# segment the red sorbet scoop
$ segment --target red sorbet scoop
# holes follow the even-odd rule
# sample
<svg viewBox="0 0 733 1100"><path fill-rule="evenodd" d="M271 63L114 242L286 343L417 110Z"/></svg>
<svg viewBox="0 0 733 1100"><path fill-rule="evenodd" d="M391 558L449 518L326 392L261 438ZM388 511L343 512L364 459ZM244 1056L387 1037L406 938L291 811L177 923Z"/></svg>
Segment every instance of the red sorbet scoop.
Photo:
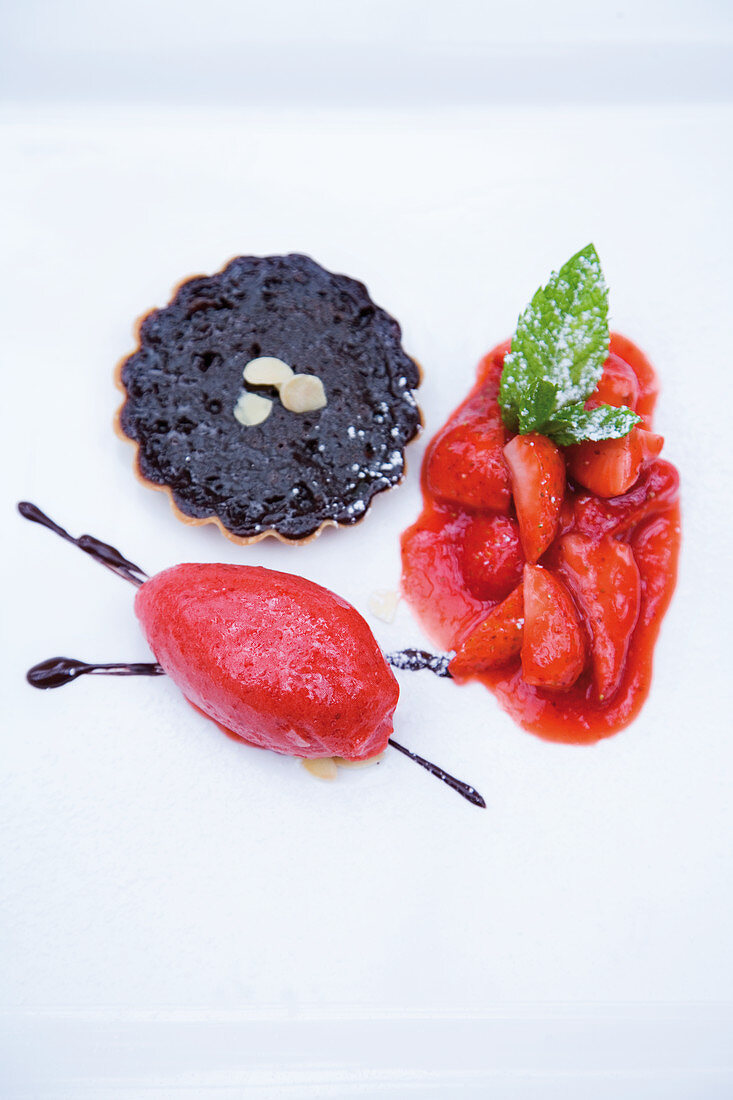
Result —
<svg viewBox="0 0 733 1100"><path fill-rule="evenodd" d="M256 746L301 757L339 757L361 759L383 752L391 734L400 689L366 622L350 604L328 590L304 578L259 567L222 564L181 564L163 571L142 584L135 598L135 611L158 662L192 704L229 731Z"/></svg>
<svg viewBox="0 0 733 1100"><path fill-rule="evenodd" d="M151 577L114 547L86 533L76 538L29 501L21 501L17 509L23 517L50 530L138 589L136 611L159 663L91 663L68 657L52 657L33 666L25 676L30 685L41 690L61 687L84 675L157 676L169 673L190 703L234 737L283 754L305 757L337 756L357 760L378 754L389 744L479 808L487 807L478 790L390 738L399 688L364 619L347 603L332 592L300 577L261 568L216 564L183 564ZM448 657L407 648L386 658L398 668L416 670L427 668L439 676L448 676Z"/></svg>

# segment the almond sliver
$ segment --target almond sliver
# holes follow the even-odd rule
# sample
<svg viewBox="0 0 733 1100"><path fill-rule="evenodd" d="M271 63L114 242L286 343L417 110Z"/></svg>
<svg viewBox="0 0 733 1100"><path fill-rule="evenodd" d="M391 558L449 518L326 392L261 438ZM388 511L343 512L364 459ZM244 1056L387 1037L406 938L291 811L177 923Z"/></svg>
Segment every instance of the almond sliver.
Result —
<svg viewBox="0 0 733 1100"><path fill-rule="evenodd" d="M334 758L304 758L303 765L308 772L315 777L324 780L330 781L337 778L338 770Z"/></svg>
<svg viewBox="0 0 733 1100"><path fill-rule="evenodd" d="M328 404L323 383L317 376L296 374L280 388L280 398L284 407L290 411L297 413L304 413L318 410Z"/></svg>
<svg viewBox="0 0 733 1100"><path fill-rule="evenodd" d="M278 388L294 376L294 373L288 364L276 357L262 356L249 361L244 368L243 375L245 381L251 385L271 385Z"/></svg>
<svg viewBox="0 0 733 1100"><path fill-rule="evenodd" d="M256 394L245 392L239 398L233 410L235 418L245 427L255 426L267 419L272 409L273 402L269 399Z"/></svg>

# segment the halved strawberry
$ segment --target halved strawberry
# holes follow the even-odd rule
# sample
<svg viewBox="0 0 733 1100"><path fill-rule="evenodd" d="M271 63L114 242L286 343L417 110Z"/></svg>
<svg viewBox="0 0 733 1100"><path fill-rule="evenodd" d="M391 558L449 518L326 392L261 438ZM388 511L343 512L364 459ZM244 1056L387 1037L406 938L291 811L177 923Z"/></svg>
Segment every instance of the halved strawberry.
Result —
<svg viewBox="0 0 733 1100"><path fill-rule="evenodd" d="M525 618L521 654L523 678L528 684L546 688L568 688L576 681L584 667L586 659L586 644L582 628L572 598L562 582L544 567L527 564L524 570L523 593Z"/></svg>
<svg viewBox="0 0 733 1100"><path fill-rule="evenodd" d="M470 419L447 426L434 441L426 461L426 483L429 491L442 500L475 509L502 512L508 512L511 499L509 473L503 454L506 432L502 424L493 419Z"/></svg>
<svg viewBox="0 0 733 1100"><path fill-rule="evenodd" d="M558 568L581 609L590 633L593 674L598 699L605 702L614 694L622 677L628 646L639 615L641 592L640 576L631 547L608 536L596 540L580 534L568 534L559 541L557 551Z"/></svg>
<svg viewBox="0 0 733 1100"><path fill-rule="evenodd" d="M517 435L503 449L511 474L512 491L518 519L522 545L526 559L530 563L536 562L554 539L556 533L565 490L565 462L557 446L547 437L534 432L524 435Z"/></svg>
<svg viewBox="0 0 733 1100"><path fill-rule="evenodd" d="M664 441L663 437L635 426L629 434L619 439L609 439L598 442L586 441L566 448L566 455L569 472L574 481L602 497L609 498L625 493L635 484L644 465L660 453Z"/></svg>
<svg viewBox="0 0 733 1100"><path fill-rule="evenodd" d="M462 571L467 586L473 595L482 600L502 600L521 580L524 561L518 526L515 520L508 516L499 514L485 515L478 514L472 517L465 530L463 538Z"/></svg>
<svg viewBox="0 0 733 1100"><path fill-rule="evenodd" d="M494 608L490 612L462 643L448 667L452 676L460 678L485 671L503 664L519 654L522 642L524 618L523 587L520 583L505 600Z"/></svg>
<svg viewBox="0 0 733 1100"><path fill-rule="evenodd" d="M676 501L679 493L679 474L674 466L662 459L654 459L643 469L637 484L624 495L606 499L585 493L578 493L573 499L573 521L560 529L565 533L572 526L581 534L597 537L607 534L621 534L650 516L664 510Z"/></svg>
<svg viewBox="0 0 733 1100"><path fill-rule="evenodd" d="M631 366L620 357L611 352L604 363L603 373L596 388L586 402L586 408L594 408L601 404L607 404L615 407L626 406L634 410L639 398L640 388L638 379Z"/></svg>

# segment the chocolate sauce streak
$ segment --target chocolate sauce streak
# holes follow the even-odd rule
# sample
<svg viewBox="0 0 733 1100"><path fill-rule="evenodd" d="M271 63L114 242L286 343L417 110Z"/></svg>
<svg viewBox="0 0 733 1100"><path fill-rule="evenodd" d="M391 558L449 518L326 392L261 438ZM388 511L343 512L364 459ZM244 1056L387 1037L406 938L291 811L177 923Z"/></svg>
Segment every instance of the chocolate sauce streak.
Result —
<svg viewBox="0 0 733 1100"><path fill-rule="evenodd" d="M447 773L436 765L409 750L390 737L388 743L400 752L423 767L434 776L442 781L473 804L481 808L486 808L485 800L475 788Z"/></svg>
<svg viewBox="0 0 733 1100"><path fill-rule="evenodd" d="M146 676L166 675L158 663L117 663L93 664L66 657L54 657L40 663L31 668L27 674L28 683L39 689L49 689L64 686L84 674L95 674L123 676L141 675ZM455 778L433 763L412 752L391 738L389 744L403 754L427 770L473 804L483 808L487 807L485 801L475 788Z"/></svg>
<svg viewBox="0 0 733 1100"><path fill-rule="evenodd" d="M64 686L82 675L89 674L99 674L119 676L156 676L166 674L158 663L120 663L92 664L65 657L54 657L40 663L31 668L26 675L27 682L37 689L49 689Z"/></svg>
<svg viewBox="0 0 733 1100"><path fill-rule="evenodd" d="M137 586L142 585L148 576L141 568L127 559L115 548L85 533L76 539L48 517L36 506L29 502L23 501L18 504L18 511L25 518L32 522L37 523L49 529L65 540L77 546L95 560L129 582Z"/></svg>
<svg viewBox="0 0 733 1100"><path fill-rule="evenodd" d="M156 676L166 674L158 663L117 663L93 664L66 657L54 657L33 666L26 675L28 683L35 688L44 690L61 687L86 674L125 676L139 675ZM86 534L76 539L30 502L23 501L18 504L18 511L25 518L46 527L65 540L77 546L95 560L134 585L141 586L148 575L138 566L127 559L114 547ZM422 650L407 649L387 655L386 660L398 669L411 670L428 669L436 675L451 678L447 667L452 655L434 655ZM394 740L389 738L389 744L442 781L474 805L485 808L485 801L475 788L455 778L433 763L412 752Z"/></svg>
<svg viewBox="0 0 733 1100"><path fill-rule="evenodd" d="M452 678L448 666L453 654L443 654L435 655L422 650L406 649L388 654L385 658L389 664L400 670L415 671L426 669L441 677Z"/></svg>

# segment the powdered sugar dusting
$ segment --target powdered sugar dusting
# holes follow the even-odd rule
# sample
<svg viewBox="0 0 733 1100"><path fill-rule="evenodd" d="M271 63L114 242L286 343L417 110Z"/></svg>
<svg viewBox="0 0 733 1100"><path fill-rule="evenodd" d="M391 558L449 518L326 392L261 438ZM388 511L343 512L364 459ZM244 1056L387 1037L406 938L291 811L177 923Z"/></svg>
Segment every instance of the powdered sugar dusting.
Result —
<svg viewBox="0 0 733 1100"><path fill-rule="evenodd" d="M553 412L566 405L584 400L594 389L601 375L609 344L607 313L607 289L595 247L589 245L551 276L546 287L537 291L529 305L520 316L509 354L506 356L501 386L501 404L518 414L521 394L539 379L545 379L557 386Z"/></svg>

